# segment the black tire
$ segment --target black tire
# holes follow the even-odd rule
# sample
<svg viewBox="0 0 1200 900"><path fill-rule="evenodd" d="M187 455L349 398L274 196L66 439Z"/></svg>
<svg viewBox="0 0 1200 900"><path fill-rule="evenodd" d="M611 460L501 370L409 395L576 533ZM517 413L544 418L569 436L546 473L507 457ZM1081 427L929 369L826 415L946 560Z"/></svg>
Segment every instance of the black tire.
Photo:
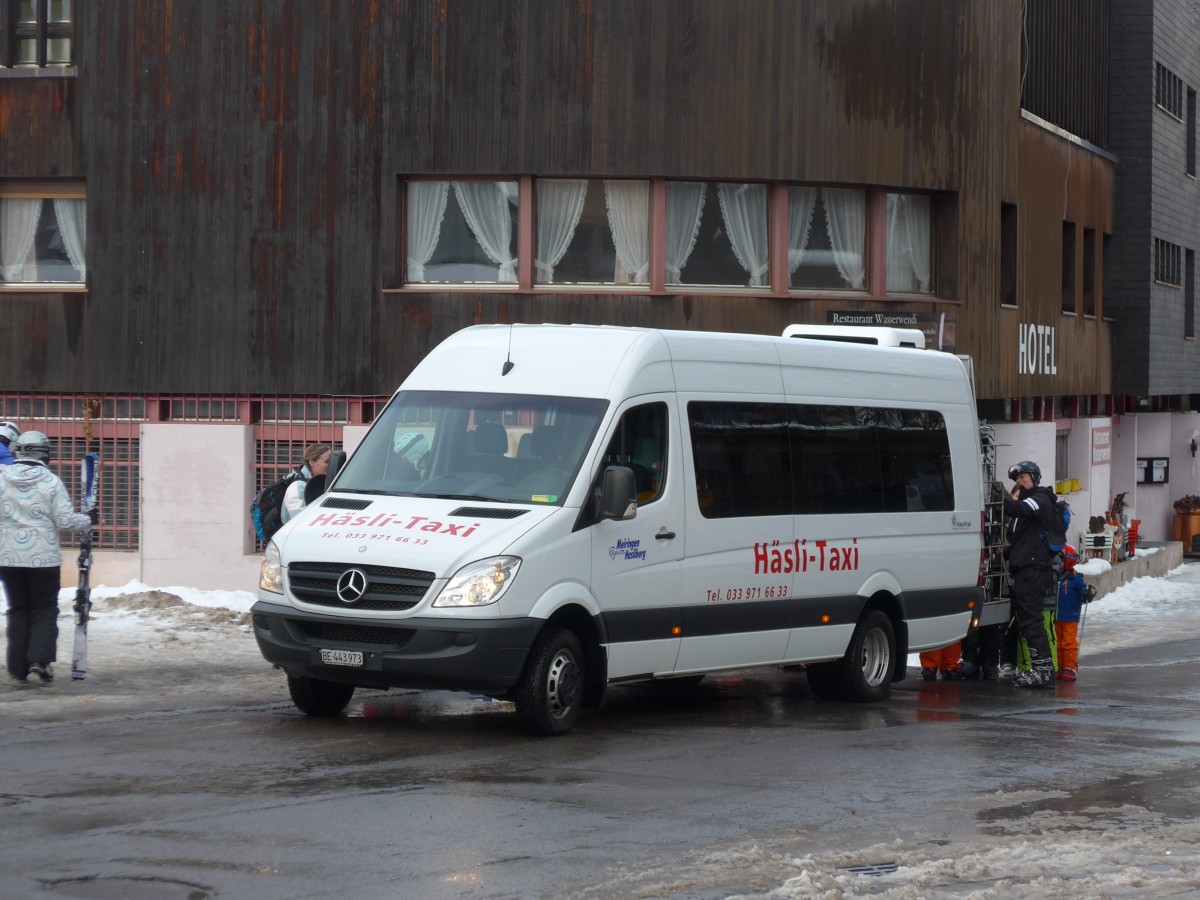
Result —
<svg viewBox="0 0 1200 900"><path fill-rule="evenodd" d="M575 634L565 629L550 626L541 633L532 648L524 670L512 693L519 721L530 733L546 736L564 735L573 726L581 709L586 675L583 648Z"/></svg>
<svg viewBox="0 0 1200 900"><path fill-rule="evenodd" d="M295 706L302 712L309 716L322 717L337 717L349 703L355 690L354 686L321 680L316 678L287 676L289 691Z"/></svg>
<svg viewBox="0 0 1200 900"><path fill-rule="evenodd" d="M857 702L873 702L885 699L889 696L895 660L896 646L894 631L890 618L880 610L870 610L857 624L844 657L833 664L837 674L839 692L842 699Z"/></svg>
<svg viewBox="0 0 1200 900"><path fill-rule="evenodd" d="M815 696L822 699L831 700L841 699L840 682L841 676L837 668L837 662L808 664L806 671L809 686Z"/></svg>

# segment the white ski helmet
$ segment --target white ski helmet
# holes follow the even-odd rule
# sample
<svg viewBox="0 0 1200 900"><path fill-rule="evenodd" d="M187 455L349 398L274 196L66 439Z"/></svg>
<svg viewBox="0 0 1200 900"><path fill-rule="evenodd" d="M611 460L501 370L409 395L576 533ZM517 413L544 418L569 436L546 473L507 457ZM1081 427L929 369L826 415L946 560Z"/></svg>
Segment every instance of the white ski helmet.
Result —
<svg viewBox="0 0 1200 900"><path fill-rule="evenodd" d="M21 432L18 426L14 423L10 421L0 422L0 441L6 445L10 445L12 441L18 438Z"/></svg>
<svg viewBox="0 0 1200 900"><path fill-rule="evenodd" d="M45 434L35 431L27 431L20 435L14 443L12 447L15 458L20 459L31 459L40 461L48 464L50 457L51 449L49 440Z"/></svg>

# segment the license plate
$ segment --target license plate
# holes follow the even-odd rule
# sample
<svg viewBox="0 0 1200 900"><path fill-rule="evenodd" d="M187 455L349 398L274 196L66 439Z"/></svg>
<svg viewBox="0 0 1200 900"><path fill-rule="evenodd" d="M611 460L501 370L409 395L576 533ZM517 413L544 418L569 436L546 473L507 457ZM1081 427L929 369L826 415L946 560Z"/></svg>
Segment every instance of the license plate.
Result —
<svg viewBox="0 0 1200 900"><path fill-rule="evenodd" d="M359 667L363 666L363 652L355 651L328 649L321 649L319 653L321 662L325 664L342 666Z"/></svg>

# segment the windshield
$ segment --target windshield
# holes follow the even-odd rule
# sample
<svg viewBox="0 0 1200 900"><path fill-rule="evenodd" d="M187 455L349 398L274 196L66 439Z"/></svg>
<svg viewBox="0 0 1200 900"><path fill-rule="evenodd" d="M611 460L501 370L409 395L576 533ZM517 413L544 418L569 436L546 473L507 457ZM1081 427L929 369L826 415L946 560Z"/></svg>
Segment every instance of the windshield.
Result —
<svg viewBox="0 0 1200 900"><path fill-rule="evenodd" d="M391 401L336 479L335 490L345 492L380 493L558 505L562 504L608 405L606 400L566 397L427 391L402 391Z"/></svg>

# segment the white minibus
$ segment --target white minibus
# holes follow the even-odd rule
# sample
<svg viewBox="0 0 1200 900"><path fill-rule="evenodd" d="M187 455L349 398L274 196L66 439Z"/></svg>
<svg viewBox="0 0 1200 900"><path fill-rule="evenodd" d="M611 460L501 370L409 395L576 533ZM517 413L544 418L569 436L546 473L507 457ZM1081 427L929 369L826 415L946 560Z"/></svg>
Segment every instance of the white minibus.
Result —
<svg viewBox="0 0 1200 900"><path fill-rule="evenodd" d="M404 687L469 691L511 700L523 726L547 736L569 731L583 708L597 708L610 684L668 678L697 681L709 672L804 663L811 689L822 698L880 701L905 673L907 654L962 639L981 601L982 493L980 449L973 394L963 361L938 351L813 339L578 325L516 325L468 327L442 342L412 371L322 495L289 521L266 547L252 620L264 658L285 672L295 705L308 715L338 715L358 688Z"/></svg>

